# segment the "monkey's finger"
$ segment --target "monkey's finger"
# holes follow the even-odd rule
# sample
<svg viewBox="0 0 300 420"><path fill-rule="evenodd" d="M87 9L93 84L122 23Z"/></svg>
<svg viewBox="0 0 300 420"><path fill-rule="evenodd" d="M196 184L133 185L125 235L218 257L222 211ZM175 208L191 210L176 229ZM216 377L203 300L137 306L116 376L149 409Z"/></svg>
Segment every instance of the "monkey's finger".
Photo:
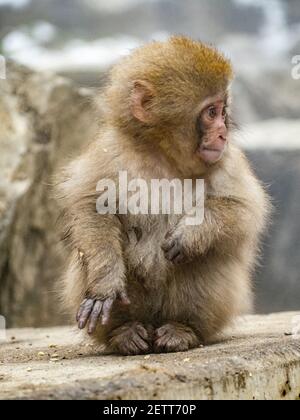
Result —
<svg viewBox="0 0 300 420"><path fill-rule="evenodd" d="M162 336L166 335L167 331L167 330L166 326L162 326L164 327L161 327L155 330L154 337L155 335L155 339L161 338Z"/></svg>
<svg viewBox="0 0 300 420"><path fill-rule="evenodd" d="M80 315L78 323L79 329L84 329L86 325L93 308L94 304L94 300L90 299L88 299L85 303L83 307L83 309Z"/></svg>
<svg viewBox="0 0 300 420"><path fill-rule="evenodd" d="M165 238L166 240L171 238L173 236L174 232L174 228L170 229L172 230L169 230L165 236Z"/></svg>
<svg viewBox="0 0 300 420"><path fill-rule="evenodd" d="M109 298L104 301L102 309L102 325L106 325L107 324L109 319L112 306L114 302L114 300L113 298Z"/></svg>
<svg viewBox="0 0 300 420"><path fill-rule="evenodd" d="M76 321L78 322L82 313L82 312L84 308L84 306L88 299L84 299L84 300L80 305L79 309L76 316Z"/></svg>
<svg viewBox="0 0 300 420"><path fill-rule="evenodd" d="M137 325L136 330L138 334L143 340L147 341L149 339L147 330L141 325Z"/></svg>
<svg viewBox="0 0 300 420"><path fill-rule="evenodd" d="M81 304L77 313L76 320L78 323L82 315L84 310L85 310L85 306L88 300L89 299L85 299Z"/></svg>
<svg viewBox="0 0 300 420"><path fill-rule="evenodd" d="M139 348L132 339L131 341L124 342L124 349L125 349L127 354L134 355L138 355L140 353L140 349Z"/></svg>
<svg viewBox="0 0 300 420"><path fill-rule="evenodd" d="M183 253L180 252L173 260L172 262L176 265L178 265L183 264L186 260L186 259Z"/></svg>
<svg viewBox="0 0 300 420"><path fill-rule="evenodd" d="M165 241L161 246L161 247L164 252L168 252L170 249L171 248L175 245L175 244L174 240L173 242L169 241Z"/></svg>
<svg viewBox="0 0 300 420"><path fill-rule="evenodd" d="M134 335L132 339L133 343L135 344L138 349L144 353L148 351L149 350L149 346L147 342L144 340L138 335Z"/></svg>
<svg viewBox="0 0 300 420"><path fill-rule="evenodd" d="M98 300L97 300L94 306L90 316L88 329L88 333L91 334L95 331L97 323L99 319L101 312L103 304L103 302Z"/></svg>
<svg viewBox="0 0 300 420"><path fill-rule="evenodd" d="M165 256L169 261L173 262L174 259L180 254L180 250L176 243L172 248L170 248L166 253L165 251Z"/></svg>
<svg viewBox="0 0 300 420"><path fill-rule="evenodd" d="M123 304L127 306L131 304L131 303L125 291L121 291L123 292L120 292L119 297L119 299L122 303Z"/></svg>

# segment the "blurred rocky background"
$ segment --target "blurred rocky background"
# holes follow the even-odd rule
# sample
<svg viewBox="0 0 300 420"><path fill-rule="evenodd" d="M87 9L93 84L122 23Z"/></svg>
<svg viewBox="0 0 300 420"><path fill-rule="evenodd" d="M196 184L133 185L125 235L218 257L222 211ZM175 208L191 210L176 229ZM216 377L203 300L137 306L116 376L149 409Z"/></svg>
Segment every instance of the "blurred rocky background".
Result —
<svg viewBox="0 0 300 420"><path fill-rule="evenodd" d="M154 39L163 39L174 33L186 34L216 44L234 61L237 78L234 87L234 103L236 118L240 126L239 141L246 150L257 172L267 186L273 198L275 209L273 224L264 244L264 254L256 277L257 313L299 309L300 295L300 226L300 81L292 77L292 58L300 54L300 0L150 0L7 0L0 0L0 54L8 60L6 80L0 78L0 313L6 317L10 326L35 326L56 325L66 321L59 310L56 283L65 258L55 230L56 208L51 195L52 174L65 158L76 154L93 136L96 126L96 114L102 111L92 105L95 89L104 84L108 69L118 58L144 42Z"/></svg>

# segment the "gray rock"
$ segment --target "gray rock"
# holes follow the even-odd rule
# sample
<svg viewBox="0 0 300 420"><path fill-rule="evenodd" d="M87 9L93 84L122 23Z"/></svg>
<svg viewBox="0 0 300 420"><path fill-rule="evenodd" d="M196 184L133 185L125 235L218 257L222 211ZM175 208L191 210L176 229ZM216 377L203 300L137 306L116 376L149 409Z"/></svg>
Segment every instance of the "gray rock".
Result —
<svg viewBox="0 0 300 420"><path fill-rule="evenodd" d="M63 258L63 254L59 246L59 238L55 232L56 207L51 197L52 174L58 164L75 150L80 150L81 145L91 138L95 129L90 93L84 90L75 90L69 81L47 74L37 74L9 63L7 71L8 79L0 82L0 200L0 311L7 319L9 325L54 325L62 321L62 317L58 309L55 282L58 278Z"/></svg>

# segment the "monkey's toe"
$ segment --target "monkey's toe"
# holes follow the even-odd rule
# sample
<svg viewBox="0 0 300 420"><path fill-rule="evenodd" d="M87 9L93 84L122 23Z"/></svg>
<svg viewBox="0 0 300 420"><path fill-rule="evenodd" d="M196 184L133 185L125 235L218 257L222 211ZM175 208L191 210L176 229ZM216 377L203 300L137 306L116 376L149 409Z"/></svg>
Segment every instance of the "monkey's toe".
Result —
<svg viewBox="0 0 300 420"><path fill-rule="evenodd" d="M189 327L182 324L174 323L169 323L157 329L154 334L154 351L157 353L161 353L182 352L197 347L200 343L194 331Z"/></svg>
<svg viewBox="0 0 300 420"><path fill-rule="evenodd" d="M131 322L133 323L128 323L112 331L109 336L108 342L108 346L109 350L115 353L127 356L132 355L146 354L151 352L151 340L150 335L146 328L140 323L136 322Z"/></svg>

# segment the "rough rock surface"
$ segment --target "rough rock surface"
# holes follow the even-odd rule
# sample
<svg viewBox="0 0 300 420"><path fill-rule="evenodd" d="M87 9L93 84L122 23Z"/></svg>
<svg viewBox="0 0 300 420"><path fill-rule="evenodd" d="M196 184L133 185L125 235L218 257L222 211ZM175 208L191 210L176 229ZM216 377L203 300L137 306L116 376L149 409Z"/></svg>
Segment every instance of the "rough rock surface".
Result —
<svg viewBox="0 0 300 420"><path fill-rule="evenodd" d="M69 81L47 74L37 74L9 63L7 70L7 80L0 80L0 258L0 313L6 316L10 325L57 325L61 320L54 295L56 288L55 284L63 258L54 226L57 215L55 205L51 198L52 174L58 164L74 150L78 151L83 143L92 137L95 127L93 123L91 96L86 90L75 90Z"/></svg>
<svg viewBox="0 0 300 420"><path fill-rule="evenodd" d="M7 342L0 346L0 399L134 399L179 399L221 400L232 399L251 400L255 399L270 400L278 399L289 400L300 399L300 313L284 313L267 316L251 316L238 320L236 327L228 331L224 340L209 347L196 349L186 353L168 354L131 357L122 357L105 355L75 334L69 327L46 329L7 330Z"/></svg>

